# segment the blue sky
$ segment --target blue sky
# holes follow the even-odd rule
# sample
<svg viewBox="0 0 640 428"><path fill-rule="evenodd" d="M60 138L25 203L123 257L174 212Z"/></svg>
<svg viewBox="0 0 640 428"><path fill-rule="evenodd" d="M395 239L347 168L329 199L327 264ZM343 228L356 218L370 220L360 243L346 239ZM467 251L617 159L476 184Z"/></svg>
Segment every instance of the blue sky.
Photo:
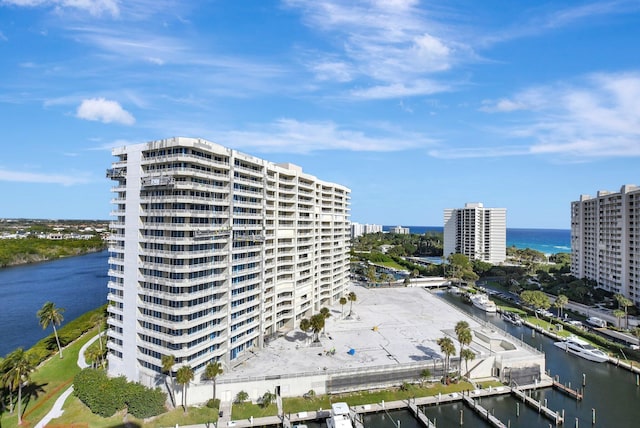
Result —
<svg viewBox="0 0 640 428"><path fill-rule="evenodd" d="M569 202L601 190L618 191L622 184L640 184L640 1L556 2L491 0L377 0L187 1L147 0L0 0L0 118L3 154L0 158L0 217L80 219L109 219L112 183L103 175L112 162L111 147L176 136L200 137L275 162L294 162L311 174L352 188L352 221L392 225L442 225L444 208L463 207L465 202L483 202L486 207L507 207L508 227L569 228Z"/></svg>

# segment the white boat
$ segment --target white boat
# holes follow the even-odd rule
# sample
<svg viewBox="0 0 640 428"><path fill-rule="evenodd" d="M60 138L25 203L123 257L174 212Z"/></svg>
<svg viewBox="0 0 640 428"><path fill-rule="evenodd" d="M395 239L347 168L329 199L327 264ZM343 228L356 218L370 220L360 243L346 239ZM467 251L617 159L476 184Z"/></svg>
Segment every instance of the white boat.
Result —
<svg viewBox="0 0 640 428"><path fill-rule="evenodd" d="M482 293L477 293L470 296L470 299L473 305L489 313L497 313L497 308L495 302L491 301L487 295Z"/></svg>
<svg viewBox="0 0 640 428"><path fill-rule="evenodd" d="M327 427L330 428L353 428L350 416L350 410L348 404L344 402L332 403L331 413L330 417L326 419Z"/></svg>
<svg viewBox="0 0 640 428"><path fill-rule="evenodd" d="M603 362L608 361L609 357L606 353L587 342L575 336L572 336L562 341L554 342L554 345L568 352L594 362Z"/></svg>
<svg viewBox="0 0 640 428"><path fill-rule="evenodd" d="M502 313L502 315L503 319L508 322L515 325L520 326L524 323L522 319L518 314L506 311Z"/></svg>

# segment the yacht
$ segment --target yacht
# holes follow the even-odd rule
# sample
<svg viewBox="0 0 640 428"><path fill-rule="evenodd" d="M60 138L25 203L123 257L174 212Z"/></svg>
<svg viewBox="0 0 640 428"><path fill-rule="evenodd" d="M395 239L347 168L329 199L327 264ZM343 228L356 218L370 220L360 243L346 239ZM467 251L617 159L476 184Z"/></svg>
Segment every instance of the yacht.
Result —
<svg viewBox="0 0 640 428"><path fill-rule="evenodd" d="M330 428L353 428L350 416L350 410L348 404L344 402L332 403L331 413L330 417L326 419L327 427Z"/></svg>
<svg viewBox="0 0 640 428"><path fill-rule="evenodd" d="M489 313L497 313L497 308L495 302L491 301L487 295L482 293L477 293L470 296L470 299L473 305Z"/></svg>
<svg viewBox="0 0 640 428"><path fill-rule="evenodd" d="M607 354L601 350L596 348L589 343L575 336L572 336L562 341L554 342L554 345L568 352L594 362L603 362L608 361L609 358Z"/></svg>
<svg viewBox="0 0 640 428"><path fill-rule="evenodd" d="M502 315L503 319L508 322L512 324L518 326L522 326L523 322L522 318L518 314L511 312L506 311L502 313Z"/></svg>

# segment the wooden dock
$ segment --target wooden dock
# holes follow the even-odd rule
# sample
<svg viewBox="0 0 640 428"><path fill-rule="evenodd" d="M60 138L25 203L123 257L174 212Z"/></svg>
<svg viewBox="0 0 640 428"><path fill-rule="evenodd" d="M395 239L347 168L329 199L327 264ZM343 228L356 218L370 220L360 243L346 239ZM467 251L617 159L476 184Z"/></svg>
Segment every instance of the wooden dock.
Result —
<svg viewBox="0 0 640 428"><path fill-rule="evenodd" d="M583 398L583 394L579 391L571 388L555 380L553 382L553 387L566 394L576 399L577 400L582 400Z"/></svg>
<svg viewBox="0 0 640 428"><path fill-rule="evenodd" d="M463 395L462 398L466 405L476 412L479 416L490 423L493 427L500 428L508 428L505 424L489 412L489 410L485 409L469 396Z"/></svg>
<svg viewBox="0 0 640 428"><path fill-rule="evenodd" d="M416 418L421 422L424 427L429 428L436 428L436 425L429 420L426 416L418 407L415 402L414 400L413 404L410 400L409 404L409 408Z"/></svg>
<svg viewBox="0 0 640 428"><path fill-rule="evenodd" d="M531 397L526 395L526 393L516 388L512 388L511 391L516 397L545 416L550 420L555 422L556 426L560 424L563 424L564 420L562 416L558 412L554 411L543 405L538 401Z"/></svg>

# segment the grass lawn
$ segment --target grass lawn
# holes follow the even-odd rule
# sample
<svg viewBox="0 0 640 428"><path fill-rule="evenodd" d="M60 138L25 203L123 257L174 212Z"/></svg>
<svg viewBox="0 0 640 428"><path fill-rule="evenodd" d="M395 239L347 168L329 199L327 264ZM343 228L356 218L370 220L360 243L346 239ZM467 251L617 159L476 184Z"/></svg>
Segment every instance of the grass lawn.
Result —
<svg viewBox="0 0 640 428"><path fill-rule="evenodd" d="M273 403L266 407L262 407L256 404L249 402L244 402L242 403L234 403L231 410L233 420L239 420L248 419L252 416L255 418L270 416L277 416L277 405Z"/></svg>
<svg viewBox="0 0 640 428"><path fill-rule="evenodd" d="M96 334L92 332L85 335L63 350L63 359L60 359L57 353L42 364L32 375L30 384L23 388L23 423L33 427L45 415L50 411L57 398L72 384L73 378L80 369L77 365L78 354L81 347ZM17 409L12 416L7 410L1 414L0 421L1 428L10 428L17 427Z"/></svg>

